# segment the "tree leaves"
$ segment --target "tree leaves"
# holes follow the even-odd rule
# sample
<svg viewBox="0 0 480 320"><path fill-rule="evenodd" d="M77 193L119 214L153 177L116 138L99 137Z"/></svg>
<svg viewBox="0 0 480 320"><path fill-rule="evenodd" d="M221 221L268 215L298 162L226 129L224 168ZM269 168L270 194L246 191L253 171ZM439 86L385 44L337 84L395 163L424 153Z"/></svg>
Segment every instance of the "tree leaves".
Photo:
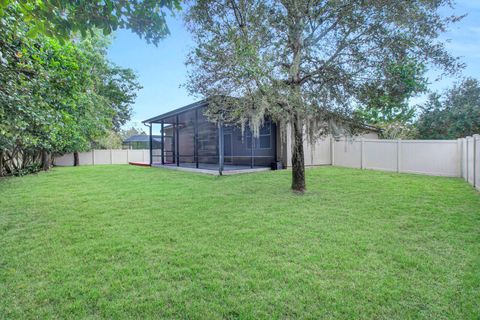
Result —
<svg viewBox="0 0 480 320"><path fill-rule="evenodd" d="M478 80L471 78L466 78L459 84L455 85L444 93L443 96L436 93L431 94L427 102L422 105L422 112L416 124L418 132L418 137L424 139L456 139L480 133L480 84Z"/></svg>
<svg viewBox="0 0 480 320"><path fill-rule="evenodd" d="M399 61L386 63L386 67L377 71L382 75L374 81L369 81L362 86L358 97L360 105L356 112L359 117L366 123L372 124L383 129L382 133L382 137L389 139L406 138L410 135L412 121L415 117L416 111L415 107L409 105L409 99L427 90L427 80L424 76L425 72L425 68L423 64L417 62L413 59L402 57Z"/></svg>
<svg viewBox="0 0 480 320"><path fill-rule="evenodd" d="M265 112L280 122L291 122L294 116L300 115L305 119L328 121L334 118L346 125L363 121L410 121L414 113L406 102L409 98L425 90L424 68L437 66L442 72L454 72L463 66L444 49L444 45L437 38L454 19L441 17L438 10L444 5L451 5L450 1L389 1L385 0L359 1L310 1L306 0L266 1L249 0L233 1L218 1L200 0L190 7L187 13L187 25L197 44L188 57L190 75L187 87L191 93L204 96L230 96L242 99L212 103L211 116L221 115L224 119L227 113L237 115L237 123L256 122ZM347 123L343 120L354 115L355 108L360 106L367 107L364 111L365 115Z"/></svg>
<svg viewBox="0 0 480 320"><path fill-rule="evenodd" d="M62 43L58 39L48 37L40 33L34 40L27 35L32 26L19 19L19 11L10 10L4 20L10 23L0 24L0 30L3 36L0 42L1 58L7 60L9 64L0 64L0 141L0 150L16 150L33 153L44 151L59 153L85 150L90 148L92 143L112 130L118 130L131 116L130 106L133 102L140 87L134 72L111 64L107 59L106 52L109 40L98 32L94 32L94 36L76 42L66 41Z"/></svg>
<svg viewBox="0 0 480 320"><path fill-rule="evenodd" d="M169 33L165 18L165 11L181 10L180 0L167 0L157 1L153 0L137 1L115 1L111 0L99 1L68 1L46 0L24 0L20 1L10 0L0 0L0 18L9 7L18 10L24 22L28 22L33 27L26 36L33 37L40 33L57 39L62 43L70 39L77 31L85 38L90 30L101 29L104 35L108 35L119 28L126 28L155 45Z"/></svg>

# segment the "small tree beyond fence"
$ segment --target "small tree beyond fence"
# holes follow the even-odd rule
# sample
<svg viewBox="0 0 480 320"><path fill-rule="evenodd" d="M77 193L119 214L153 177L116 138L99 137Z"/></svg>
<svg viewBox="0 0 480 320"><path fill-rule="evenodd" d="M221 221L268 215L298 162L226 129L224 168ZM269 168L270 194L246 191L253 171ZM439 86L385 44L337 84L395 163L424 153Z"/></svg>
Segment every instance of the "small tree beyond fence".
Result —
<svg viewBox="0 0 480 320"><path fill-rule="evenodd" d="M306 165L330 165L363 169L382 170L403 173L414 173L438 176L461 177L480 190L480 134L475 136L454 140L391 140L352 138L346 138L338 140L331 138L318 141L315 148L307 148L306 159ZM113 164L125 164L129 162L149 162L149 150L92 150L94 151L79 153L80 165ZM54 164L58 166L73 166L73 154L68 154L55 158ZM160 156L161 150L154 149L154 156Z"/></svg>

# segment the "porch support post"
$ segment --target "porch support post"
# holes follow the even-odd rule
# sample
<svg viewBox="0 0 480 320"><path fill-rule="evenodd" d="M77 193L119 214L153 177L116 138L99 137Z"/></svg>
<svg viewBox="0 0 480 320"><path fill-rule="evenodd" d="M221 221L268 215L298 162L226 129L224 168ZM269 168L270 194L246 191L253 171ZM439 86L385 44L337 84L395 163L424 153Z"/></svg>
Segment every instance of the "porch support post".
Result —
<svg viewBox="0 0 480 320"><path fill-rule="evenodd" d="M218 126L219 140L218 138L219 143L218 147L219 153L219 174L221 175L223 174L224 166L224 135L223 124L221 121Z"/></svg>
<svg viewBox="0 0 480 320"><path fill-rule="evenodd" d="M276 167L278 159L277 152L277 125L272 120L271 123L271 130L273 134L274 140L274 159L275 167Z"/></svg>
<svg viewBox="0 0 480 320"><path fill-rule="evenodd" d="M165 149L164 144L164 121L162 118L161 123L161 156L161 164L163 165L165 164L164 153Z"/></svg>
<svg viewBox="0 0 480 320"><path fill-rule="evenodd" d="M176 153L176 162L177 168L180 164L179 145L179 117L177 113L176 117L175 132L176 137L175 141Z"/></svg>
<svg viewBox="0 0 480 320"><path fill-rule="evenodd" d="M176 161L176 143L175 138L176 140L175 129L175 123L172 123L171 125L172 129L171 138L171 147L172 159L172 163L175 163Z"/></svg>
<svg viewBox="0 0 480 320"><path fill-rule="evenodd" d="M198 170L199 166L198 147L198 109L195 109L194 131L194 155L196 167Z"/></svg>
<svg viewBox="0 0 480 320"><path fill-rule="evenodd" d="M150 123L149 130L149 152L150 150L149 163L151 167L153 163L153 144L152 129L153 123Z"/></svg>
<svg viewBox="0 0 480 320"><path fill-rule="evenodd" d="M254 150L255 144L254 135L250 128L249 131L250 129L251 141L251 168L255 167L254 166Z"/></svg>

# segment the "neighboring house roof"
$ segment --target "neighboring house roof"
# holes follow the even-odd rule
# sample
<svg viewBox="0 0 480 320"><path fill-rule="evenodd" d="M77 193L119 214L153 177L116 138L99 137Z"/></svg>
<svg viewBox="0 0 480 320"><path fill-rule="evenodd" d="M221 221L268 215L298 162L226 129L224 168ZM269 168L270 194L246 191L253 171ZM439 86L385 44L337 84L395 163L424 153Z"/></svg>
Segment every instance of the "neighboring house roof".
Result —
<svg viewBox="0 0 480 320"><path fill-rule="evenodd" d="M149 135L133 135L123 141L124 143L135 142L149 142ZM161 142L161 136L159 135L153 135L152 137L154 141L159 142Z"/></svg>

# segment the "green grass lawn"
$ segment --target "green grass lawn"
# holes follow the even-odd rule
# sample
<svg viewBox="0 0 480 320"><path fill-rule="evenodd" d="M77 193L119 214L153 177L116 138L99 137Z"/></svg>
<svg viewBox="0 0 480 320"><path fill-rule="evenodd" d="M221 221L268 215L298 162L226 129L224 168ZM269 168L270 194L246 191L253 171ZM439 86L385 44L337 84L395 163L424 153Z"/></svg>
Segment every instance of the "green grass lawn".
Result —
<svg viewBox="0 0 480 320"><path fill-rule="evenodd" d="M471 319L480 317L480 195L460 179L407 175L326 167L307 170L308 190L303 197L289 191L290 170L218 177L159 169L118 165L54 169L48 173L0 180L0 318L166 318L231 319L284 318Z"/></svg>

